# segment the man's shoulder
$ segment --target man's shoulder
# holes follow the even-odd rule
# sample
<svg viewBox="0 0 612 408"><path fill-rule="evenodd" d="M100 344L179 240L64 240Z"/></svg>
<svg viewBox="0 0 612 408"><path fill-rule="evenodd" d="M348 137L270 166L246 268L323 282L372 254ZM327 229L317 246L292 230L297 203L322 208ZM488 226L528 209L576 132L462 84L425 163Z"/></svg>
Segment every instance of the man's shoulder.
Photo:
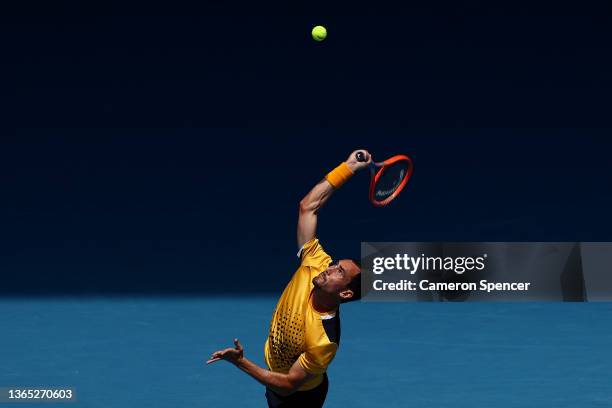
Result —
<svg viewBox="0 0 612 408"><path fill-rule="evenodd" d="M320 242L318 238L314 238L306 242L298 252L298 257L301 257L301 266L320 267L327 267L331 261L331 258L324 249Z"/></svg>
<svg viewBox="0 0 612 408"><path fill-rule="evenodd" d="M315 237L304 243L297 253L298 258L301 258L306 255L323 249L321 244L318 238Z"/></svg>
<svg viewBox="0 0 612 408"><path fill-rule="evenodd" d="M335 314L336 315L330 318L322 319L322 325L326 335L330 342L335 344L339 346L340 342L340 336L341 332L340 327L340 323L339 308Z"/></svg>
<svg viewBox="0 0 612 408"><path fill-rule="evenodd" d="M340 337L341 331L339 309L338 309L333 313L325 314L316 317L316 320L310 330L312 330L313 347L322 346L327 346L331 344L338 346L340 342Z"/></svg>

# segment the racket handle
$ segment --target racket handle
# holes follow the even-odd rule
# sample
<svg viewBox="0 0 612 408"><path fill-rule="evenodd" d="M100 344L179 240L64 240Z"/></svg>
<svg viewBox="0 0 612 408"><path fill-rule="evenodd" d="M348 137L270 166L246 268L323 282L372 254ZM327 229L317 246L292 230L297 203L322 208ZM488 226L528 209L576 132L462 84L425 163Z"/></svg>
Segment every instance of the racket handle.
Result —
<svg viewBox="0 0 612 408"><path fill-rule="evenodd" d="M356 158L358 162L366 162L366 160L365 156L363 152L360 151L356 153Z"/></svg>

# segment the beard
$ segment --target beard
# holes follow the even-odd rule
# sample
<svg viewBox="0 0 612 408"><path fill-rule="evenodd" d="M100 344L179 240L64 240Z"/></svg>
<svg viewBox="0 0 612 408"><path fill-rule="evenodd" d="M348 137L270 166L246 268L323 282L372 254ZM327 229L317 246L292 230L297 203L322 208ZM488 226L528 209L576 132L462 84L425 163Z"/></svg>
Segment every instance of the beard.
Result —
<svg viewBox="0 0 612 408"><path fill-rule="evenodd" d="M326 278L325 272L323 272L313 278L312 281L314 287L319 288L323 286L327 281L327 276Z"/></svg>

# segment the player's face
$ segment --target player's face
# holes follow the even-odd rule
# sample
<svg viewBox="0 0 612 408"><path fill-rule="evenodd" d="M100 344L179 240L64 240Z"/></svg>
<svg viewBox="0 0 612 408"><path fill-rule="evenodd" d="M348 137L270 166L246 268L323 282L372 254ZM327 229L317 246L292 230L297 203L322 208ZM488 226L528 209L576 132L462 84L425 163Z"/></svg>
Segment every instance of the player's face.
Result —
<svg viewBox="0 0 612 408"><path fill-rule="evenodd" d="M313 279L314 286L320 288L328 293L333 293L337 294L345 290L351 281L360 271L358 267L350 260L343 259L330 265L326 270L322 272Z"/></svg>

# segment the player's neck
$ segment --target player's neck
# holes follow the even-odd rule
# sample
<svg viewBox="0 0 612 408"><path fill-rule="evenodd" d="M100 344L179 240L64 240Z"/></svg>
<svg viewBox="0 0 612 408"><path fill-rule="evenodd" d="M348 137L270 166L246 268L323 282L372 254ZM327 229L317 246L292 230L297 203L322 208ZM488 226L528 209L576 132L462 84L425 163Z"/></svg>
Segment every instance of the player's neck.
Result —
<svg viewBox="0 0 612 408"><path fill-rule="evenodd" d="M338 308L339 302L335 299L331 297L321 290L315 288L312 292L312 305L315 310L320 313L324 313L336 310Z"/></svg>

